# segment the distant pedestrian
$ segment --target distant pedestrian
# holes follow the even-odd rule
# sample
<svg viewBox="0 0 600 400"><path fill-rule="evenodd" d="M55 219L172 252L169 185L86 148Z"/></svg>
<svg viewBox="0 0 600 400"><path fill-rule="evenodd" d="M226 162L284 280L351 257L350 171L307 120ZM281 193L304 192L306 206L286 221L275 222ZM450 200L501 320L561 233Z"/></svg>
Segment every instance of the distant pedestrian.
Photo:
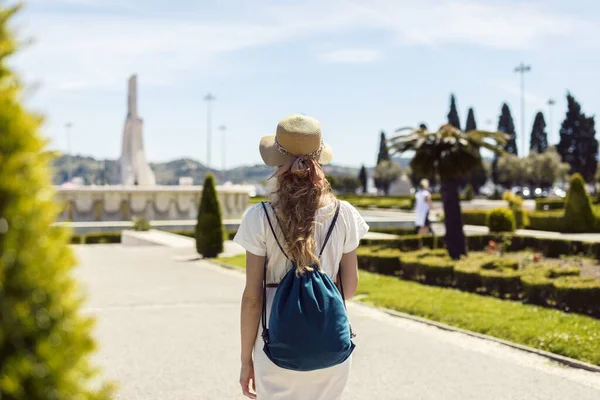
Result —
<svg viewBox="0 0 600 400"><path fill-rule="evenodd" d="M433 233L429 216L430 212L433 208L433 204L431 194L429 191L429 181L426 179L421 180L419 189L415 195L415 221L416 233L422 235Z"/></svg>
<svg viewBox="0 0 600 400"><path fill-rule="evenodd" d="M261 138L260 153L266 165L276 167L277 188L271 196L271 202L258 204L249 210L243 220L234 240L246 249L246 283L241 306L241 364L240 383L245 396L252 399L277 400L301 399L320 400L339 400L348 380L354 346L351 339L353 335L345 309L345 301L355 294L358 282L357 256L356 250L362 237L368 232L368 226L355 208L348 203L336 199L321 167L332 160L332 149L322 141L319 122L309 116L293 115L280 121L275 135Z"/></svg>

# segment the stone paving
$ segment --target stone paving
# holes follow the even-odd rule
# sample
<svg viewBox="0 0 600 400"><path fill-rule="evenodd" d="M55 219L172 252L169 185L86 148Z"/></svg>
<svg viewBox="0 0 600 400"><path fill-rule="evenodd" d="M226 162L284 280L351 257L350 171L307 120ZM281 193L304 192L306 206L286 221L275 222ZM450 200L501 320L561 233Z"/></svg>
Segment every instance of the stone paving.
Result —
<svg viewBox="0 0 600 400"><path fill-rule="evenodd" d="M239 333L239 304L245 276L238 271L228 270L203 261L184 261L179 252L163 247L124 247L120 245L75 246L81 265L76 274L90 295L85 311L98 317L95 333L100 348L95 360L105 368L105 375L121 383L117 399L136 400L216 400L243 399L238 388ZM524 353L499 344L456 333L445 331L413 321L392 317L366 306L350 302L349 309L353 326L358 334L352 374L344 399L413 400L564 400L568 399L595 400L600 399L600 375L558 366L538 356Z"/></svg>

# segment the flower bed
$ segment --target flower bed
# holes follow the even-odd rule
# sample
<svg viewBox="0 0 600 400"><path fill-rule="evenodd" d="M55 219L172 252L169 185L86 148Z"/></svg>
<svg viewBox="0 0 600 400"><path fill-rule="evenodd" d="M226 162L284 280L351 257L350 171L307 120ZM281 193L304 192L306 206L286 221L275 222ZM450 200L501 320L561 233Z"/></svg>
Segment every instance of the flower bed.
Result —
<svg viewBox="0 0 600 400"><path fill-rule="evenodd" d="M528 252L499 254L501 248L494 243L486 252L476 252L457 262L450 260L442 249L431 250L423 249L406 253L395 249L376 247L359 248L359 268L369 271L415 281L430 285L452 287L465 291L561 309L600 317L600 281L592 276L581 276L581 269L570 260L552 259L543 259L540 254ZM511 243L505 243L504 247L509 247Z"/></svg>

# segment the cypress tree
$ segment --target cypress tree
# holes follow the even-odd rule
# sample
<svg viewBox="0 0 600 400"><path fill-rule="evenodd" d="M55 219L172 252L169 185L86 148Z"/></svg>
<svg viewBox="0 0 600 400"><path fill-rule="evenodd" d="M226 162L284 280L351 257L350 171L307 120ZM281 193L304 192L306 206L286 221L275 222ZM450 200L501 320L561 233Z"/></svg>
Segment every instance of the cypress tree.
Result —
<svg viewBox="0 0 600 400"><path fill-rule="evenodd" d="M383 161L389 161L391 160L388 149L386 135L384 131L381 131L380 138L380 143L378 155L377 160L377 165Z"/></svg>
<svg viewBox="0 0 600 400"><path fill-rule="evenodd" d="M468 113L465 129L465 132L469 132L477 129L476 123L474 115L474 111L473 108L469 108Z"/></svg>
<svg viewBox="0 0 600 400"><path fill-rule="evenodd" d="M45 148L47 141L40 136L39 129L42 118L31 113L21 105L22 89L19 80L9 67L9 57L19 49L8 26L20 7L6 6L3 2L0 8L0 325L0 398L18 400L75 399L110 399L111 388L97 379L96 372L88 360L95 347L91 334L93 319L82 314L80 310L83 300L72 273L76 261L69 244L69 232L53 226L61 207L54 202L54 194L49 175L51 156Z"/></svg>
<svg viewBox="0 0 600 400"><path fill-rule="evenodd" d="M366 169L364 165L362 165L362 166L359 173L359 177L358 177L361 184L361 190L363 194L367 194L367 189L368 175Z"/></svg>
<svg viewBox="0 0 600 400"><path fill-rule="evenodd" d="M212 258L216 257L223 252L223 237L224 233L221 216L221 210L215 186L214 175L207 174L204 182L201 199L198 211L196 230L196 246L197 252L205 258Z"/></svg>
<svg viewBox="0 0 600 400"><path fill-rule="evenodd" d="M471 173L469 181L472 188L477 193L483 185L484 186L487 181L487 173L484 166L482 161ZM477 127L473 108L469 108L468 113L465 129L465 132L475 131Z"/></svg>
<svg viewBox="0 0 600 400"><path fill-rule="evenodd" d="M451 95L450 104L450 110L447 116L448 120L448 123L456 128L460 129L461 127L460 121L456 105L456 102L454 94Z"/></svg>
<svg viewBox="0 0 600 400"><path fill-rule="evenodd" d="M508 139L503 149L509 154L518 155L518 152L516 140L516 134L513 119L508 105L505 102L502 106L501 113L498 124L498 131L508 134ZM498 184L498 170L497 172L498 155L495 155L492 167L492 178L494 183Z"/></svg>
<svg viewBox="0 0 600 400"><path fill-rule="evenodd" d="M542 112L538 112L535 117L534 123L532 129L530 141L530 151L541 153L545 152L547 150L548 144L547 134L545 130L546 126L545 120Z"/></svg>
<svg viewBox="0 0 600 400"><path fill-rule="evenodd" d="M391 160L388 149L386 135L384 131L381 131L380 138L380 143L376 166L380 165L382 162ZM379 190L383 190L384 183L375 177L374 181L375 187Z"/></svg>
<svg viewBox="0 0 600 400"><path fill-rule="evenodd" d="M563 160L571 166L571 172L581 174L584 180L588 182L593 180L596 172L598 159L598 142L595 137L595 124L594 117L587 117L581 110L581 106L570 93L567 95L568 109L565 119L562 124L560 132L560 140L557 149Z"/></svg>

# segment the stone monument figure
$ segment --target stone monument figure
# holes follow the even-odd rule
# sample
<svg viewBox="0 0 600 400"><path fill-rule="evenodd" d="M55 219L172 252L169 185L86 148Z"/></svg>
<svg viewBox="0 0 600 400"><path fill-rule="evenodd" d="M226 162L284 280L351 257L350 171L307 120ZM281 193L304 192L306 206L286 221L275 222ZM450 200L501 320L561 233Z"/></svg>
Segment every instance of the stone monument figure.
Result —
<svg viewBox="0 0 600 400"><path fill-rule="evenodd" d="M143 142L143 120L138 116L137 109L137 75L130 76L128 84L128 107L123 134L122 149L120 160L120 165L121 183L124 185L156 185L155 176L146 159Z"/></svg>

